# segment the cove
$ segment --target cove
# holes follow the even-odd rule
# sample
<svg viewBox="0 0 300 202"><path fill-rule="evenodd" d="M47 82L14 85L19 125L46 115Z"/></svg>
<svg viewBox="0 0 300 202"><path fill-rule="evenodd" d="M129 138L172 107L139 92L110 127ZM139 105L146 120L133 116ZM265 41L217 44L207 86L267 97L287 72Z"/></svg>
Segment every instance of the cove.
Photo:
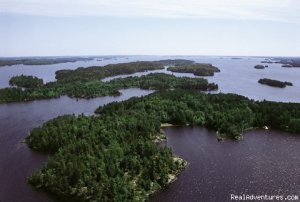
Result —
<svg viewBox="0 0 300 202"><path fill-rule="evenodd" d="M168 140L162 144L171 148L175 154L183 158L189 163L185 170L180 174L177 180L165 189L152 196L151 201L173 202L176 201L192 201L221 202L230 201L230 194L252 194L285 195L299 194L300 186L300 138L287 133L269 130L255 130L246 132L243 139L239 141L228 140L220 142L217 141L215 132L205 128L195 127L170 127L164 129Z"/></svg>

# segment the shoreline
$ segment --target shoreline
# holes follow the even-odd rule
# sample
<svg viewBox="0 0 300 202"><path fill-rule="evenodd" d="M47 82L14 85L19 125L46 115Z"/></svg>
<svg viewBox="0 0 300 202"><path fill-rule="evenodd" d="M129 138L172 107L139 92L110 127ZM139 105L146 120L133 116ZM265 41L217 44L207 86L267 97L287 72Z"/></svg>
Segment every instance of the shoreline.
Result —
<svg viewBox="0 0 300 202"><path fill-rule="evenodd" d="M173 173L169 173L168 176L168 182L163 186L157 189L150 190L149 193L146 193L147 199L148 200L155 194L160 192L167 188L169 185L176 181L183 170L185 170L188 165L188 162L184 159L177 155L172 151L173 156L172 158L174 163L178 162L178 163L180 166L180 168ZM164 141L167 141L167 136L166 136L164 131L161 129L160 133L156 135L155 140L154 138L153 142L158 143L160 143ZM161 126L161 128L178 126L180 125L175 125L167 123L162 123ZM157 146L159 146L158 144Z"/></svg>

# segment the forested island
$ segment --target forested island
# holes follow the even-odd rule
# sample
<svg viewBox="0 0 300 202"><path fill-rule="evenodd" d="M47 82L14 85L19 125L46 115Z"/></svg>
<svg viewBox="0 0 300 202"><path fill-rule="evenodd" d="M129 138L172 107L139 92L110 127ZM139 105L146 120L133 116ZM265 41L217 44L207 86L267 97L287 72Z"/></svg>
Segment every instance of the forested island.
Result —
<svg viewBox="0 0 300 202"><path fill-rule="evenodd" d="M94 57L27 57L23 58L0 58L0 67L3 66L20 65L18 64L29 65L46 65L63 63L81 61L89 61L94 59Z"/></svg>
<svg viewBox="0 0 300 202"><path fill-rule="evenodd" d="M275 80L271 79L263 78L264 79L260 79L257 81L261 84L262 84L274 87L285 88L287 86L293 86L293 84L291 82Z"/></svg>
<svg viewBox="0 0 300 202"><path fill-rule="evenodd" d="M255 65L254 68L257 69L264 69L268 66L266 65Z"/></svg>
<svg viewBox="0 0 300 202"><path fill-rule="evenodd" d="M228 138L240 139L242 132L248 129L267 126L271 128L294 133L300 133L300 104L268 102L264 101L260 102L251 100L235 94L207 94L199 92L184 90L168 91L164 90L141 98L132 98L126 101L113 103L100 107L95 112L101 116L78 116L70 115L62 116L47 122L42 127L33 129L25 141L32 149L53 154L42 169L38 170L29 178L28 182L37 188L50 192L60 199L68 199L74 201L142 201L148 198L151 193L160 189L168 184L180 170L184 168L184 161L174 157L170 149L158 146L154 141L160 133L160 127L163 122L178 125L203 126L216 130L218 134L226 134Z"/></svg>
<svg viewBox="0 0 300 202"><path fill-rule="evenodd" d="M75 70L60 70L56 72L56 77L57 81L47 83L42 86L43 80L35 77L25 76L24 75L12 77L9 82L18 87L15 87L0 89L0 103L9 102L27 101L39 99L43 99L56 98L62 95L66 95L70 97L81 98L91 98L109 95L118 95L120 94L119 90L124 88L137 87L143 89L157 90L166 89L191 89L204 91L209 90L214 90L218 89L218 84L210 83L205 79L199 78L177 77L170 75L160 73L152 74L140 77L132 77L115 79L108 82L102 82L101 79L112 76L159 69L163 69L165 64L172 64L186 62L182 60L162 60L164 61L146 62L135 62L110 65L99 67L79 68Z"/></svg>
<svg viewBox="0 0 300 202"><path fill-rule="evenodd" d="M210 64L202 63L194 63L190 64L184 64L171 66L166 69L169 71L181 73L192 73L197 76L213 76L215 72L220 72L220 70L216 67Z"/></svg>

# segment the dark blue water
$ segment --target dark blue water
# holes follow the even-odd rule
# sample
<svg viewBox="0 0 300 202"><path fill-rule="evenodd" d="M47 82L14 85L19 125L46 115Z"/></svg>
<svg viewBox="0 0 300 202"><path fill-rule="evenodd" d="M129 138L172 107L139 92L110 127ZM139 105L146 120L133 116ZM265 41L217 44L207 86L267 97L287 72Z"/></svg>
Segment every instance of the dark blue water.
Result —
<svg viewBox="0 0 300 202"><path fill-rule="evenodd" d="M294 136L290 134L275 131L261 130L249 131L244 134L244 139L240 141L228 141L218 142L214 131L210 131L204 128L194 127L171 127L165 129L167 140L165 145L172 148L175 154L183 158L189 163L186 169L182 172L177 180L164 190L154 195L150 201L173 202L192 201L219 202L223 202L230 201L230 194L279 195L286 196L296 194L300 195L300 136Z"/></svg>

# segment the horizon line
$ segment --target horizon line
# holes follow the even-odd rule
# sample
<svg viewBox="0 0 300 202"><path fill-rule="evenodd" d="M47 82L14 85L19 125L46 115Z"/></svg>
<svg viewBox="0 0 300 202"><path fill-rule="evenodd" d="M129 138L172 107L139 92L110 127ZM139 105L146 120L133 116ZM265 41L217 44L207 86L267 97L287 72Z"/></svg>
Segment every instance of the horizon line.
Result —
<svg viewBox="0 0 300 202"><path fill-rule="evenodd" d="M217 55L211 54L207 55L201 54L98 54L92 54L76 55L77 54L73 55L29 55L9 56L0 56L0 59L9 58L30 58L37 57L35 58L41 57L39 58L45 57L43 58L58 57L99 57L106 56L104 57L113 56L123 56L121 57L128 56L167 56L176 57L189 56L194 57L192 56L209 57L300 57L298 54L298 56L294 55L230 55L232 54L227 55L223 54Z"/></svg>

